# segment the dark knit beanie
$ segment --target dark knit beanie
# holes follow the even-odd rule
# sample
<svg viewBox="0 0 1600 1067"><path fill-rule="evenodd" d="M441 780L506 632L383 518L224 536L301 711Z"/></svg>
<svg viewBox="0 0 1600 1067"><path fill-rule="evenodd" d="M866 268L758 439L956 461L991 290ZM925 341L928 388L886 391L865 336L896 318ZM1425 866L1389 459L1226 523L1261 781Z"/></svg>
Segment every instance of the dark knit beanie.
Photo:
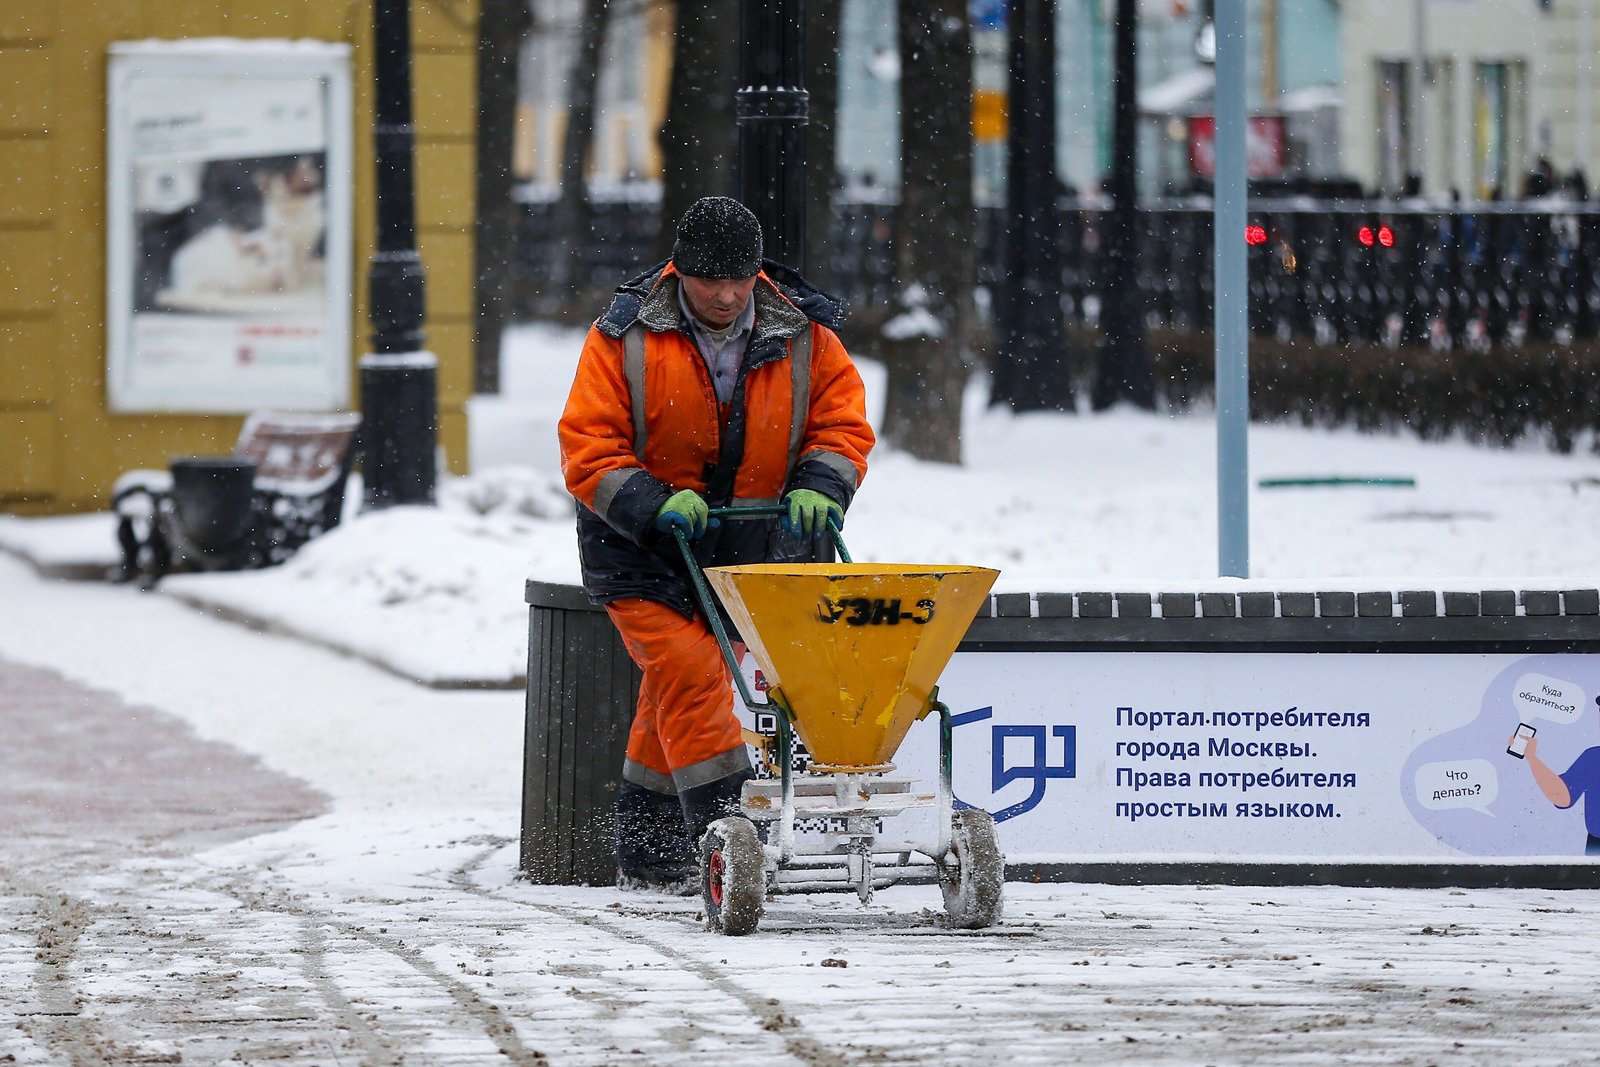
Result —
<svg viewBox="0 0 1600 1067"><path fill-rule="evenodd" d="M678 224L672 258L675 268L680 274L707 279L739 279L751 277L760 272L763 253L763 243L760 223L752 212L738 201L728 197L712 196L699 199L684 214Z"/></svg>

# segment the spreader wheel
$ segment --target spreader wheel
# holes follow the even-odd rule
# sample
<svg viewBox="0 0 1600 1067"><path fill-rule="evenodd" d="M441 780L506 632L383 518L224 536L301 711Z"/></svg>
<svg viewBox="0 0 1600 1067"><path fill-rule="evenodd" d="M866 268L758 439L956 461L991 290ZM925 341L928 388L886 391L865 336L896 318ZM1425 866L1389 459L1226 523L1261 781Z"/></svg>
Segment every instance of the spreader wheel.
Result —
<svg viewBox="0 0 1600 1067"><path fill-rule="evenodd" d="M1005 871L1004 858L998 846L993 819L987 811L969 808L954 812L951 839L951 855L939 868L939 878L950 926L964 929L976 929L992 925L1000 918Z"/></svg>
<svg viewBox="0 0 1600 1067"><path fill-rule="evenodd" d="M766 889L762 847L754 825L744 817L734 816L712 822L701 840L701 868L706 928L732 936L742 936L755 930L762 914Z"/></svg>

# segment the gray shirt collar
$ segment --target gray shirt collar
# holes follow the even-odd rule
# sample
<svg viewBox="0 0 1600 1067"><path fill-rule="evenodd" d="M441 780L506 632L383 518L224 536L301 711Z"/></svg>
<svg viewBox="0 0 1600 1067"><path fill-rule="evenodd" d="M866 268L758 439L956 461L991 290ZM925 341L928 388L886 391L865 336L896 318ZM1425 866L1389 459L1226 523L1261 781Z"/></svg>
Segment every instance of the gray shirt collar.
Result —
<svg viewBox="0 0 1600 1067"><path fill-rule="evenodd" d="M753 294L725 332L720 331L714 332L694 315L689 305L684 286L680 283L678 287L678 302L683 315L702 341L719 349L733 339L752 330L755 314L755 300Z"/></svg>
<svg viewBox="0 0 1600 1067"><path fill-rule="evenodd" d="M723 403L730 402L736 380L750 341L755 314L755 301L754 294L730 325L723 331L713 331L695 317L689 307L682 284L678 286L679 306L693 333L696 344L709 373L718 400Z"/></svg>

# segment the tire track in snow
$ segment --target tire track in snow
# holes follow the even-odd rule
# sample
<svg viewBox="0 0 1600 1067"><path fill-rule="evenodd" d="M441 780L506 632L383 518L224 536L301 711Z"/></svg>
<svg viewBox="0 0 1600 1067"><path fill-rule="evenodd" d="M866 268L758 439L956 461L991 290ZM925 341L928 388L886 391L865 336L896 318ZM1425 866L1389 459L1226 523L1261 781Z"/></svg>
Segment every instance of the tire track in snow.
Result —
<svg viewBox="0 0 1600 1067"><path fill-rule="evenodd" d="M782 1041L784 1049L797 1061L810 1067L845 1067L850 1059L808 1034L798 1020L780 1010L780 1002L773 998L751 991L714 966L647 935L622 928L603 917L585 909L520 900L494 892L474 880L474 875L493 854L511 845L510 839L500 839L469 859L449 874L449 882L454 888L484 898L528 908L605 934L618 940L642 946L674 963L683 972L692 975L744 1007L762 1030L772 1033Z"/></svg>
<svg viewBox="0 0 1600 1067"><path fill-rule="evenodd" d="M335 1017L337 1027L350 1035L362 1047L362 1066L403 1062L395 1046L385 1035L358 1012L329 973L327 957L327 938L323 931L327 924L316 918L296 915L302 924L301 941L304 954L306 976L325 1005Z"/></svg>
<svg viewBox="0 0 1600 1067"><path fill-rule="evenodd" d="M394 958L435 986L473 1021L504 1058L520 1067L548 1067L548 1059L540 1052L524 1045L514 1026L497 1005L485 1000L473 987L442 971L419 951L404 944L400 939L372 933L360 926L296 904L281 894L275 897L226 884L221 888L249 909L287 913L305 922L315 936L311 953L316 971L311 976L320 993L351 1027L351 1031L372 1036L362 1042L369 1055L362 1062L400 1062L405 1056L397 1053L390 1038L357 1011L329 975L326 960L329 947L323 929L331 929Z"/></svg>
<svg viewBox="0 0 1600 1067"><path fill-rule="evenodd" d="M68 894L32 886L20 886L21 894L34 899L33 913L37 918L32 984L38 1001L32 1010L21 1011L18 1027L41 1047L64 1053L75 1067L102 1062L105 1043L94 1021L82 1014L79 1007L82 997L70 974L79 938L93 920L88 905Z"/></svg>
<svg viewBox="0 0 1600 1067"><path fill-rule="evenodd" d="M30 890L39 901L38 1005L19 1014L37 1016L36 1025L18 1024L48 1054L42 1062L16 1055L20 1062L71 1063L73 1067L266 1059L309 1065L327 1061L350 1062L319 1042L345 1032L367 1067L401 1062L394 1049L363 1038L363 1025L338 996L319 989L313 964L305 988L288 985L289 960L317 954L318 946L308 936L281 942L253 920L261 910L229 908L225 895L200 889L193 879L171 877L170 869L114 862L96 871L51 872L67 883L85 887L75 892L59 888ZM288 951L274 956L273 945L281 943ZM242 967L237 965L247 952L255 955Z"/></svg>

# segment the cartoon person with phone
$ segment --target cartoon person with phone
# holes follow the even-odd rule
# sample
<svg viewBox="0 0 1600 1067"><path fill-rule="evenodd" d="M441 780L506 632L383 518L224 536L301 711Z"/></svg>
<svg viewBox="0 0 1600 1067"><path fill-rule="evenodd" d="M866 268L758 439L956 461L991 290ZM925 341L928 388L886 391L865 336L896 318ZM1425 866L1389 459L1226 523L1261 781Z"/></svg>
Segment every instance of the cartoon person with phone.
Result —
<svg viewBox="0 0 1600 1067"><path fill-rule="evenodd" d="M1587 794L1593 797L1593 803L1585 803L1584 814L1587 835L1585 855L1600 855L1600 746L1593 746L1582 752L1565 772L1558 774L1537 755L1538 744L1533 727L1519 723L1518 730L1507 740L1507 753L1525 760L1541 792L1559 809L1569 809Z"/></svg>

